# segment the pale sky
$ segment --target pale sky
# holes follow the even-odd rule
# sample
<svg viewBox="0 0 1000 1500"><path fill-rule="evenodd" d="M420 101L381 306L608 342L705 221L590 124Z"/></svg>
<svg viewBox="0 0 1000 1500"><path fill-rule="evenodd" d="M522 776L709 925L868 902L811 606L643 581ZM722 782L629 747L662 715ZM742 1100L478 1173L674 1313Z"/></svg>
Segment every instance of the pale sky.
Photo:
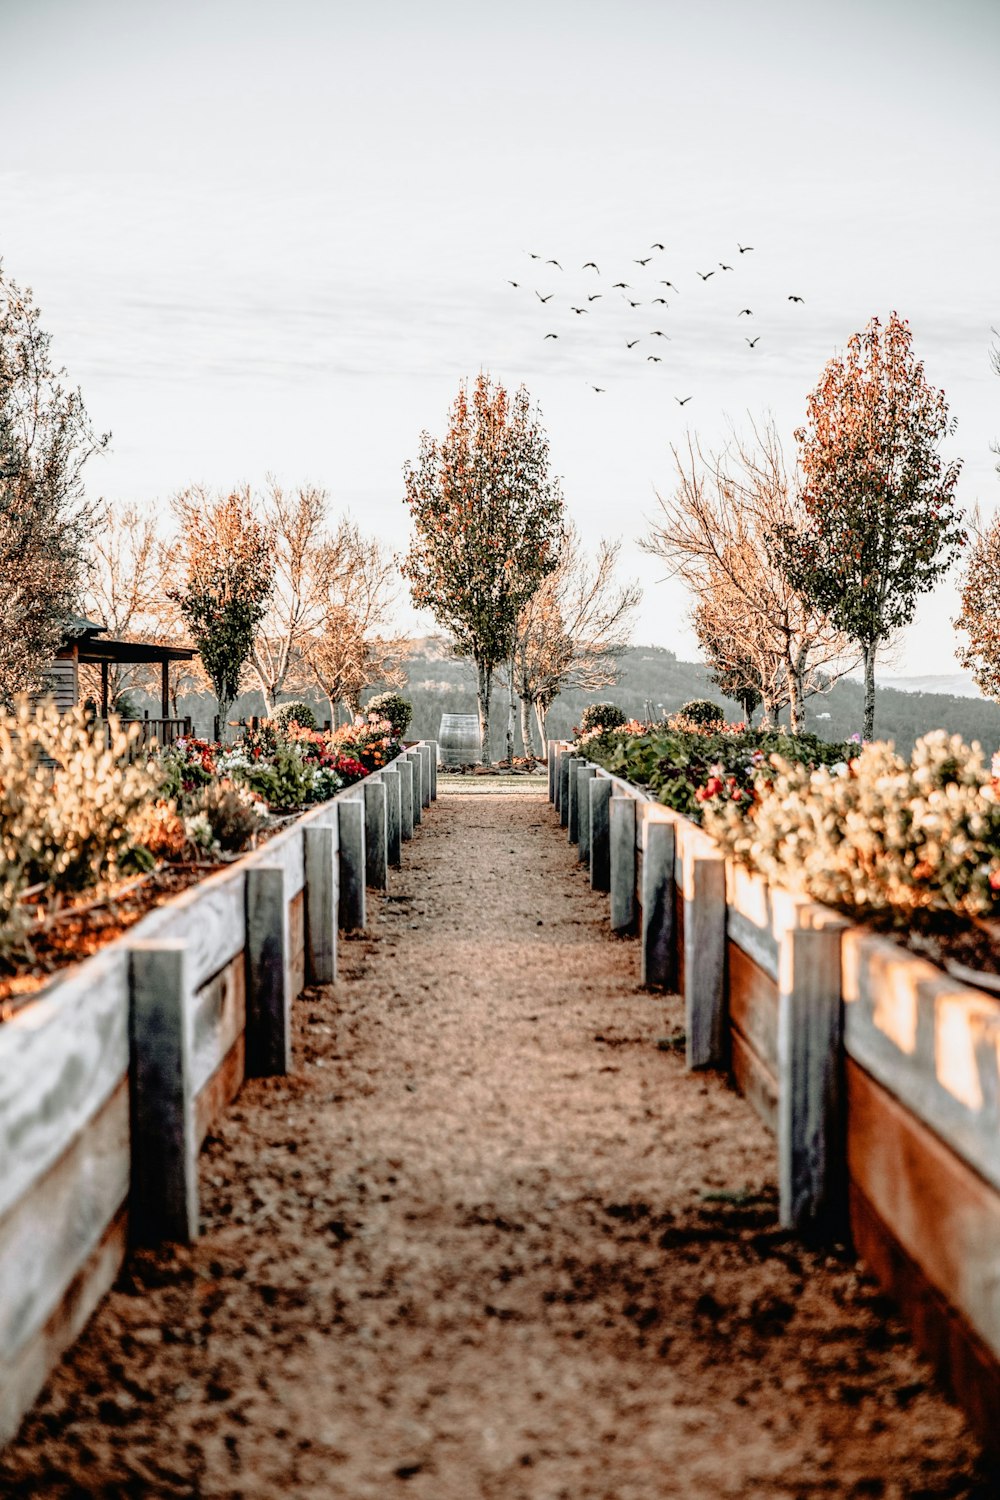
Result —
<svg viewBox="0 0 1000 1500"><path fill-rule="evenodd" d="M948 449L965 460L960 496L991 514L1000 496L990 443L1000 438L1000 381L989 371L990 326L1000 327L1000 4L993 0L688 0L509 0L501 6L443 0L141 0L1 0L0 252L9 275L33 288L58 359L81 386L96 427L113 431L112 451L89 468L90 491L160 509L184 485L315 481L369 530L400 549L407 538L401 471L425 427L440 433L460 379L482 369L538 398L569 508L586 538L623 537L623 569L647 589L635 638L695 656L683 592L635 544L671 481L670 447L690 429L709 442L770 409L788 442L826 360L875 314L907 316L930 381L944 388L959 428ZM954 672L953 588L925 598L894 671ZM563 272L529 259L529 250L561 261ZM611 286L630 281L635 310Z"/></svg>

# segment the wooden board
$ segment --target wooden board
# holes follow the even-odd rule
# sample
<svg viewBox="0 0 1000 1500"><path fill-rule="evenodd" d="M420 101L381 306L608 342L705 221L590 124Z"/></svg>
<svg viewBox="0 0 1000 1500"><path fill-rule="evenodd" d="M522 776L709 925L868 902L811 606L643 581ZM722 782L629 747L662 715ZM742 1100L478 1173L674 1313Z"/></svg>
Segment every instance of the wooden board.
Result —
<svg viewBox="0 0 1000 1500"><path fill-rule="evenodd" d="M67 1147L118 1086L129 1068L129 999L127 951L121 946L106 949L63 975L41 997L0 1026L0 1220L31 1186L61 1158Z"/></svg>
<svg viewBox="0 0 1000 1500"><path fill-rule="evenodd" d="M778 1085L775 1076L765 1067L760 1058L747 1043L740 1032L734 1028L730 1034L731 1057L730 1062L732 1078L738 1090L752 1106L759 1117L772 1133L777 1134L778 1122Z"/></svg>
<svg viewBox="0 0 1000 1500"><path fill-rule="evenodd" d="M245 1078L245 1062L246 1056L245 1033L241 1032L215 1071L195 1097L195 1135L196 1145L199 1150L212 1127L239 1092Z"/></svg>
<svg viewBox="0 0 1000 1500"><path fill-rule="evenodd" d="M848 1133L848 1166L851 1185L863 1195L886 1229L931 1286L964 1318L995 1359L1000 1359L1000 1195L855 1062L847 1061Z"/></svg>
<svg viewBox="0 0 1000 1500"><path fill-rule="evenodd" d="M778 988L776 980L749 956L731 937L728 944L729 1021L740 1033L745 1043L757 1056L774 1079L778 1074Z"/></svg>
<svg viewBox="0 0 1000 1500"><path fill-rule="evenodd" d="M127 1076L78 1134L51 1169L31 1185L0 1221L0 1363L11 1364L57 1309L71 1283L96 1248L128 1196L130 1174L129 1087Z"/></svg>
<svg viewBox="0 0 1000 1500"><path fill-rule="evenodd" d="M141 920L122 941L185 940L189 951L189 975L192 986L197 990L242 951L246 942L245 897L245 867L248 860L242 860L231 868L209 877Z"/></svg>
<svg viewBox="0 0 1000 1500"><path fill-rule="evenodd" d="M10 1362L0 1356L0 1446L14 1437L24 1414L29 1410L62 1355L78 1338L97 1306L111 1287L124 1261L128 1242L128 1211L123 1207L108 1225L100 1240L65 1289L59 1302L43 1325Z"/></svg>
<svg viewBox="0 0 1000 1500"><path fill-rule="evenodd" d="M778 941L775 933L770 888L764 878L727 859L727 930L729 938L767 974L776 980L778 965Z"/></svg>
<svg viewBox="0 0 1000 1500"><path fill-rule="evenodd" d="M842 943L845 1048L849 1055L1000 1192L1000 1000L956 980L892 942L855 928L844 933Z"/></svg>
<svg viewBox="0 0 1000 1500"><path fill-rule="evenodd" d="M239 862L243 866L262 864L272 868L280 865L286 871L286 891L290 898L303 889L305 881L303 835L301 822L297 822L269 840L256 851Z"/></svg>
<svg viewBox="0 0 1000 1500"><path fill-rule="evenodd" d="M246 1024L246 968L245 953L241 951L222 971L197 990L194 999L192 1054L192 1089L196 1095L204 1088L244 1031Z"/></svg>
<svg viewBox="0 0 1000 1500"><path fill-rule="evenodd" d="M289 951L290 991L293 1000L301 994L305 986L305 894L302 888L289 902Z"/></svg>
<svg viewBox="0 0 1000 1500"><path fill-rule="evenodd" d="M674 926L676 963L675 985L677 993L683 995L685 982L685 927L684 922L685 906L682 881L676 878L676 863L675 866L674 899Z"/></svg>

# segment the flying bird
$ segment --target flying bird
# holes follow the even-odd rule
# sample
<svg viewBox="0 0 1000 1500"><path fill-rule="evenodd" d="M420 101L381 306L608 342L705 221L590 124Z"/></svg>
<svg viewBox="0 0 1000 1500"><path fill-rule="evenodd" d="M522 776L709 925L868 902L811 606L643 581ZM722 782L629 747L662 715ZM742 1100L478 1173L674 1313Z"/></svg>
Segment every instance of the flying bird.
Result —
<svg viewBox="0 0 1000 1500"><path fill-rule="evenodd" d="M747 338L746 341L751 349L755 348L755 344L759 341L760 336L759 335L751 339Z"/></svg>
<svg viewBox="0 0 1000 1500"><path fill-rule="evenodd" d="M560 336L554 333L549 333L544 336L543 341L547 339L556 339Z"/></svg>
<svg viewBox="0 0 1000 1500"><path fill-rule="evenodd" d="M669 306L667 299L661 297L653 299L651 305L655 305L659 304L665 306Z"/></svg>
<svg viewBox="0 0 1000 1500"><path fill-rule="evenodd" d="M571 309L574 313L579 314L586 314L589 310L585 308L573 306Z"/></svg>
<svg viewBox="0 0 1000 1500"><path fill-rule="evenodd" d="M561 270L563 269L558 261L554 259L548 259L544 262L547 264L552 264Z"/></svg>
<svg viewBox="0 0 1000 1500"><path fill-rule="evenodd" d="M631 308L637 307L642 304L638 301L633 301L630 299L625 299L628 303Z"/></svg>
<svg viewBox="0 0 1000 1500"><path fill-rule="evenodd" d="M745 308L741 309L737 316L748 315L753 315L752 309Z"/></svg>
<svg viewBox="0 0 1000 1500"><path fill-rule="evenodd" d="M657 336L666 338L670 341L668 336L660 330L653 330L651 336Z"/></svg>
<svg viewBox="0 0 1000 1500"><path fill-rule="evenodd" d="M660 284L661 284L677 292L677 289L672 282L661 279Z"/></svg>
<svg viewBox="0 0 1000 1500"><path fill-rule="evenodd" d="M791 302L798 303L803 303L804 299L800 296L792 294L789 295L787 300Z"/></svg>
<svg viewBox="0 0 1000 1500"><path fill-rule="evenodd" d="M640 341L641 340L637 339L626 343L626 348L630 349L636 345Z"/></svg>
<svg viewBox="0 0 1000 1500"><path fill-rule="evenodd" d="M589 294L587 298L588 302L592 302L594 300L600 300L603 294Z"/></svg>
<svg viewBox="0 0 1000 1500"><path fill-rule="evenodd" d="M625 283L613 283L613 289L629 289L629 284Z"/></svg>
<svg viewBox="0 0 1000 1500"><path fill-rule="evenodd" d="M515 281L513 281L508 279L508 284L515 288L519 287L521 285Z"/></svg>
<svg viewBox="0 0 1000 1500"><path fill-rule="evenodd" d="M665 245L656 241L650 248L662 251L666 250L665 249Z"/></svg>
<svg viewBox="0 0 1000 1500"><path fill-rule="evenodd" d="M591 261L583 264L583 269L592 268L600 274L599 269L596 263Z"/></svg>
<svg viewBox="0 0 1000 1500"><path fill-rule="evenodd" d="M647 357L647 361L656 362L662 362L661 357L651 355Z"/></svg>
<svg viewBox="0 0 1000 1500"><path fill-rule="evenodd" d="M644 259L636 258L634 262L638 264L643 267L649 263L652 257L648 257Z"/></svg>
<svg viewBox="0 0 1000 1500"><path fill-rule="evenodd" d="M753 250L755 248L751 246L743 246L738 243L738 249L740 254L743 254Z"/></svg>
<svg viewBox="0 0 1000 1500"><path fill-rule="evenodd" d="M537 259L541 259L540 255L534 252L529 252L530 258Z"/></svg>
<svg viewBox="0 0 1000 1500"><path fill-rule="evenodd" d="M681 407L693 398L689 396L689 397L681 399L675 397L675 399Z"/></svg>
<svg viewBox="0 0 1000 1500"><path fill-rule="evenodd" d="M720 268L725 271L729 271L733 270L733 267L724 263L719 263Z"/></svg>
<svg viewBox="0 0 1000 1500"><path fill-rule="evenodd" d="M594 391L598 393L605 393L607 388L603 388L595 386L590 386Z"/></svg>
<svg viewBox="0 0 1000 1500"><path fill-rule="evenodd" d="M543 304L552 298L554 294L547 294L546 296L542 296L536 289L536 295Z"/></svg>
<svg viewBox="0 0 1000 1500"><path fill-rule="evenodd" d="M705 281L715 274L714 270L708 273L704 273L696 272L702 280Z"/></svg>

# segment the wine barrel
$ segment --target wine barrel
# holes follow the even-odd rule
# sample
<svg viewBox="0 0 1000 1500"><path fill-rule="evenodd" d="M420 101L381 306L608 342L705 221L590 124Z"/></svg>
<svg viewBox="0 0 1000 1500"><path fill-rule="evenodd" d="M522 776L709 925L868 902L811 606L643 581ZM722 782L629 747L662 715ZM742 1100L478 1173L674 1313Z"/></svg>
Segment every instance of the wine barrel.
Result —
<svg viewBox="0 0 1000 1500"><path fill-rule="evenodd" d="M438 739L440 763L447 767L478 763L482 761L478 714L442 714Z"/></svg>

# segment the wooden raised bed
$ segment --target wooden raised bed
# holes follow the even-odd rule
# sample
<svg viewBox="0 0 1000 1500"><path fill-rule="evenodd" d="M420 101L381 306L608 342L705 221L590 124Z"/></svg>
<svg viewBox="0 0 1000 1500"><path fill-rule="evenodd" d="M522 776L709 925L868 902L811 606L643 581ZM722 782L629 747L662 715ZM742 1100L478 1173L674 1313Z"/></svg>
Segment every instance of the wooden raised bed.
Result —
<svg viewBox="0 0 1000 1500"><path fill-rule="evenodd" d="M260 848L154 911L93 957L63 972L0 1029L0 1442L10 1439L62 1352L74 1341L121 1268L129 1243L192 1239L198 1232L197 1155L207 1133L248 1076L288 1072L290 1065L290 1007L306 983L330 983L336 976L337 927L363 926L365 883L383 886L419 811L434 795L435 745L422 744L326 804L316 807Z"/></svg>
<svg viewBox="0 0 1000 1500"><path fill-rule="evenodd" d="M812 1240L852 1239L861 1257L907 1317L916 1342L933 1361L987 1443L1000 1450L1000 998L951 979L930 962L806 899L794 897L728 861L701 828L657 805L641 790L597 768L614 785L610 799L612 926L642 935L642 981L674 988L685 997L688 1064L723 1068L776 1136L781 1220ZM650 839L665 820L673 825L673 861L659 859L655 879L650 879ZM567 745L553 741L553 796L566 786Z"/></svg>

